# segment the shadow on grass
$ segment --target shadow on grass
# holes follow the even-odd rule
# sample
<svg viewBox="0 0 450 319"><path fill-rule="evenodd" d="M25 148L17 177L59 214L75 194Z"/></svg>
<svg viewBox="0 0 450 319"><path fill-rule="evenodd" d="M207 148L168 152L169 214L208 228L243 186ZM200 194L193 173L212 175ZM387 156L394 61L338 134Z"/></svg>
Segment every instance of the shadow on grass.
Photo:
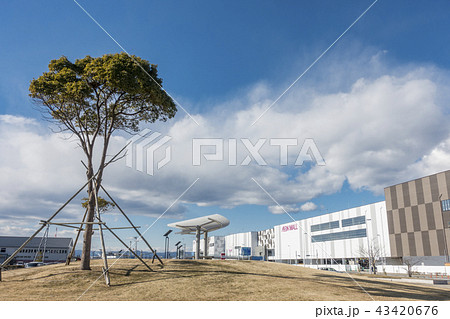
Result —
<svg viewBox="0 0 450 319"><path fill-rule="evenodd" d="M440 289L432 287L416 286L412 284L396 283L373 279L367 279L359 277L347 277L328 274L319 275L314 273L313 277L319 277L322 282L325 278L329 283L333 282L351 290L361 290L361 287L376 300L376 297L401 298L421 300L430 300L438 301L450 300L450 290ZM361 286L360 288L355 282L355 281Z"/></svg>
<svg viewBox="0 0 450 319"><path fill-rule="evenodd" d="M114 284L110 285L115 287L126 286L130 286L138 284L154 282L163 280L167 280L183 278L190 278L217 275L215 276L224 275L230 275L253 276L271 278L282 279L297 280L301 282L309 281L314 282L309 278L277 275L258 273L237 271L221 270L204 270L181 269L179 270L166 270L163 272L159 272L155 274L168 275L161 278L155 278L147 280L135 281L127 283Z"/></svg>

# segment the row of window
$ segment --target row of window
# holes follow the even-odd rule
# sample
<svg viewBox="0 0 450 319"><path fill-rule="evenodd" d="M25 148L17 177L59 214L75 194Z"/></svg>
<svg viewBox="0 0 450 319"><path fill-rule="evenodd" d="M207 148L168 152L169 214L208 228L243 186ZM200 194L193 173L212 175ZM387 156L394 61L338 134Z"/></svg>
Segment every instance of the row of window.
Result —
<svg viewBox="0 0 450 319"><path fill-rule="evenodd" d="M48 253L65 254L67 254L67 250L61 249L46 249L45 252ZM37 253L38 249L22 249L21 252L24 253ZM6 248L0 248L0 252L6 252ZM43 250L38 250L41 252L43 252Z"/></svg>
<svg viewBox="0 0 450 319"><path fill-rule="evenodd" d="M323 223L321 224L311 225L311 232L319 231L323 230L327 230L337 228L339 228L339 221L334 221L332 222Z"/></svg>
<svg viewBox="0 0 450 319"><path fill-rule="evenodd" d="M346 227L356 225L365 224L366 222L365 216L360 216L356 217L345 219L342 220L342 227Z"/></svg>
<svg viewBox="0 0 450 319"><path fill-rule="evenodd" d="M338 221L333 221L331 222L324 223L313 225L311 225L311 232L313 232L332 229L339 228L340 226L340 222ZM346 227L356 225L364 224L366 223L365 216L357 216L359 217L355 217L342 220L342 227Z"/></svg>
<svg viewBox="0 0 450 319"><path fill-rule="evenodd" d="M442 205L442 210L445 211L450 211L450 199L446 200L443 200L441 201Z"/></svg>
<svg viewBox="0 0 450 319"><path fill-rule="evenodd" d="M312 242L321 242L339 240L357 238L366 237L366 229L359 229L357 230L346 231L327 234L319 235L312 236Z"/></svg>

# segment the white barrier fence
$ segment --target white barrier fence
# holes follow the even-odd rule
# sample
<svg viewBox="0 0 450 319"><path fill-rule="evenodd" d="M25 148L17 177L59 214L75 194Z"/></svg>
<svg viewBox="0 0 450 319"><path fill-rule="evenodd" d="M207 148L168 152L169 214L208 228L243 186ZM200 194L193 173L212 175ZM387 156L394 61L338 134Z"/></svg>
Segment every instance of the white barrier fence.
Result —
<svg viewBox="0 0 450 319"><path fill-rule="evenodd" d="M426 266L418 265L412 267L412 272L415 274L423 274L429 278L444 279L450 279L450 266ZM299 266L316 269L327 268L332 268L338 271L359 271L359 265L343 265L337 264L329 265L325 264L313 265L306 264L306 265L299 264ZM398 274L408 274L408 269L406 265L377 265L377 273Z"/></svg>

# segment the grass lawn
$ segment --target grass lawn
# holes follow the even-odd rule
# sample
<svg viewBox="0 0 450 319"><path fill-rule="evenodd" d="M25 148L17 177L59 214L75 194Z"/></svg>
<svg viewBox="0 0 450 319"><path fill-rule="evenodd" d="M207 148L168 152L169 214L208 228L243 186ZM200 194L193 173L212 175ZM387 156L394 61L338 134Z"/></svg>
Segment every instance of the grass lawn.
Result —
<svg viewBox="0 0 450 319"><path fill-rule="evenodd" d="M275 263L255 261L217 260L166 260L163 268L156 264L149 263L155 271L150 273L138 260L119 259L110 270L112 287L107 287L101 274L102 260L92 260L92 271L79 271L79 263L72 263L69 267L62 264L34 268L3 271L2 276L3 280L0 284L0 300L76 300L81 296L80 300L217 300L360 300L402 300L450 300L450 288L382 281L367 276L351 274L354 280L344 273L337 273ZM116 260L109 260L110 265Z"/></svg>

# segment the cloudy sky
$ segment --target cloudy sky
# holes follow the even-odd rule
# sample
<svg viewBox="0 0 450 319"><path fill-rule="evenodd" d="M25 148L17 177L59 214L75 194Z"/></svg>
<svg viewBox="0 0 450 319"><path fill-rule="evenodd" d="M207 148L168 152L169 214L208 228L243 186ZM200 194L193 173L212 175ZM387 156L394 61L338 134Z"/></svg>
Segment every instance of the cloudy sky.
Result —
<svg viewBox="0 0 450 319"><path fill-rule="evenodd" d="M72 136L55 133L53 125L43 120L28 96L29 81L45 71L50 60L64 55L71 59L127 51L157 64L167 92L175 98L179 107L176 117L168 122L141 126L170 137L171 162L149 175L127 166L124 159L107 168L104 184L120 205L144 230L151 226L145 235L160 251L164 245L162 236L170 222L216 213L226 216L231 222L228 228L217 231L217 235L264 229L292 220L284 211L299 219L383 200L383 187L448 169L450 161L449 90L450 23L447 15L450 5L445 1L295 1L197 2L175 1L170 2L146 1L129 3L121 1L68 1L18 2L4 3L0 16L2 47L0 54L0 235L29 235L41 219L46 219L84 184L83 155ZM201 147L200 165L193 165L193 140L220 139L223 160L210 160L203 155L217 152L214 147ZM79 203L84 192L61 213L60 220L79 220L83 213ZM111 155L125 146L131 135L118 132L111 143ZM112 225L125 225L120 215L113 211L104 218ZM173 235L173 241L181 240L191 246L192 237ZM309 144L312 140L319 158L302 147ZM107 246L112 250L120 245L108 236ZM165 147L154 152L156 160L164 157ZM308 151L301 166L296 161L303 150ZM73 235L71 231L57 229L58 236ZM110 37L88 16L87 11L114 39ZM290 144L284 153L279 141ZM123 239L131 238L132 233L123 231Z"/></svg>

